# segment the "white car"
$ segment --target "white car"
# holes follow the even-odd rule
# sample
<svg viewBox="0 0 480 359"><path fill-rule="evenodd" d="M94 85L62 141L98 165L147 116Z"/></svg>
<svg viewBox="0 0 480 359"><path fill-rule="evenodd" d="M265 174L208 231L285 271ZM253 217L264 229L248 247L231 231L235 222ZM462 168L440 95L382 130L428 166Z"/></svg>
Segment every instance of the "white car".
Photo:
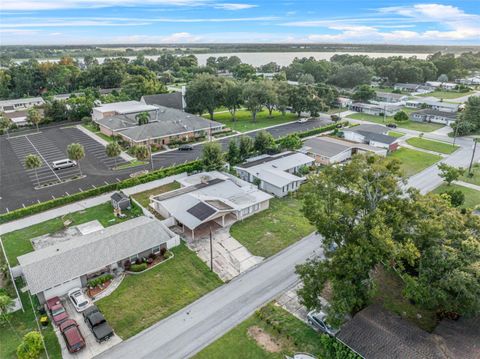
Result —
<svg viewBox="0 0 480 359"><path fill-rule="evenodd" d="M308 118L301 118L297 120L297 123L304 123L308 121Z"/></svg>
<svg viewBox="0 0 480 359"><path fill-rule="evenodd" d="M90 306L90 302L84 294L80 288L74 288L68 292L68 296L70 300L75 308L77 312L81 312L88 308Z"/></svg>

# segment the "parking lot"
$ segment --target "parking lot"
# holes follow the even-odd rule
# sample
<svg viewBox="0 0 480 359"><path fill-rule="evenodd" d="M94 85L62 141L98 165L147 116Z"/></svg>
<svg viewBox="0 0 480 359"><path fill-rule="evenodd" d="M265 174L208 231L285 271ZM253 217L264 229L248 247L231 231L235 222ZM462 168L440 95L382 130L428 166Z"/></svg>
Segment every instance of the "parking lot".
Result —
<svg viewBox="0 0 480 359"><path fill-rule="evenodd" d="M69 353L62 335L57 327L55 327L55 332L58 338L62 353L62 358L90 359L115 345L121 342L121 338L115 335L105 342L97 343L93 334L84 321L82 314L77 312L74 308L69 299L63 299L62 302L71 319L75 320L79 326L80 331L85 340L86 344L85 348L76 353Z"/></svg>

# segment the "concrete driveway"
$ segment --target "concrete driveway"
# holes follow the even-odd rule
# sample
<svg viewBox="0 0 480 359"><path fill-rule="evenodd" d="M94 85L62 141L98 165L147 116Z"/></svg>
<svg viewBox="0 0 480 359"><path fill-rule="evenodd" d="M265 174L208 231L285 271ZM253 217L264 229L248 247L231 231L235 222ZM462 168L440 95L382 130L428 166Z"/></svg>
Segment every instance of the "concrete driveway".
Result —
<svg viewBox="0 0 480 359"><path fill-rule="evenodd" d="M62 357L64 359L72 358L79 359L90 359L112 347L122 341L122 339L116 335L115 335L107 341L102 343L97 343L93 334L85 323L82 314L77 312L69 300L65 298L62 301L71 319L74 319L77 323L86 343L86 347L74 354L69 353L62 335L57 327L55 327L55 332L58 338L59 343L61 347Z"/></svg>

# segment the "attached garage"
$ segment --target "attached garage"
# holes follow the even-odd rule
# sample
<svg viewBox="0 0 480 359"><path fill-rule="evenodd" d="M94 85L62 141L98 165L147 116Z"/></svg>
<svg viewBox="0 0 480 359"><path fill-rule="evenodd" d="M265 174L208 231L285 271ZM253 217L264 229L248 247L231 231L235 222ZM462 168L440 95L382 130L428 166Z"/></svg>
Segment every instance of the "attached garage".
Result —
<svg viewBox="0 0 480 359"><path fill-rule="evenodd" d="M53 287L49 289L44 290L43 294L44 298L42 299L46 300L53 297L58 296L62 296L66 294L72 289L82 287L82 285L80 277L71 280L63 283Z"/></svg>

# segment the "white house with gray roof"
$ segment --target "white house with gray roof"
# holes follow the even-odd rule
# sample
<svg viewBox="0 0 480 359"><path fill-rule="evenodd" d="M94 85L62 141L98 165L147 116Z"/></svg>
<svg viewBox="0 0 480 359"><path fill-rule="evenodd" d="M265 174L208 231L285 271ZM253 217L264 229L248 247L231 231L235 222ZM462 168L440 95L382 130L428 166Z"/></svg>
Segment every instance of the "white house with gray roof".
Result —
<svg viewBox="0 0 480 359"><path fill-rule="evenodd" d="M181 184L182 188L150 197L151 205L162 217L173 220L172 225L178 225L195 240L195 233L207 226L211 228L225 227L268 208L271 195L261 191L255 186L228 174L213 171L200 173L176 180Z"/></svg>
<svg viewBox="0 0 480 359"><path fill-rule="evenodd" d="M398 139L392 136L387 135L388 129L386 126L371 124L360 124L362 125L354 126L347 128L343 129L344 138L350 141L367 144L375 147L387 149L390 151L395 151L398 147Z"/></svg>
<svg viewBox="0 0 480 359"><path fill-rule="evenodd" d="M113 226L88 234L70 239L26 254L18 257L20 272L26 282L28 289L32 295L37 295L41 303L50 298L64 295L70 290L77 287L84 287L89 279L104 273L116 273L121 271L126 260L134 261L140 257L145 257L152 253L160 252L161 248L172 248L180 243L179 237L167 228L163 223L156 219L141 216Z"/></svg>
<svg viewBox="0 0 480 359"><path fill-rule="evenodd" d="M315 161L313 158L302 153L289 151L274 155L264 155L255 157L248 160L244 163L235 167L235 169L240 178L251 183L258 183L259 188L278 197L284 197L290 192L296 191L304 181L305 177L298 175L300 168L313 165Z"/></svg>
<svg viewBox="0 0 480 359"><path fill-rule="evenodd" d="M405 106L409 108L427 108L439 111L448 112L457 112L459 109L459 104L450 103L438 100L437 98L432 97L428 97L422 98L418 97L411 100L406 101Z"/></svg>
<svg viewBox="0 0 480 359"><path fill-rule="evenodd" d="M8 100L4 100L0 101L0 112L7 112L5 113L11 112L28 109L33 107L45 105L45 101L40 97L32 97L30 98L14 99Z"/></svg>

